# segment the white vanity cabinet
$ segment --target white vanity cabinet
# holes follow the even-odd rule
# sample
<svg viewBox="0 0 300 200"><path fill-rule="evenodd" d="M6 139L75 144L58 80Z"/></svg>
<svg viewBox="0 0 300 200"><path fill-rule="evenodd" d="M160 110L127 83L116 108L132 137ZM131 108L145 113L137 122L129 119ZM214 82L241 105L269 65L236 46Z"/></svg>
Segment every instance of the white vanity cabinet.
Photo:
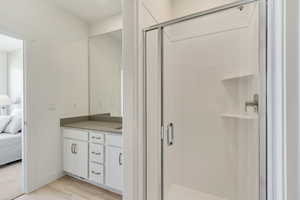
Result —
<svg viewBox="0 0 300 200"><path fill-rule="evenodd" d="M90 183L118 193L122 193L123 184L122 175L123 166L122 155L122 136L118 133L109 133L69 128L63 128L63 161L64 171L75 177L79 177L84 180Z"/></svg>

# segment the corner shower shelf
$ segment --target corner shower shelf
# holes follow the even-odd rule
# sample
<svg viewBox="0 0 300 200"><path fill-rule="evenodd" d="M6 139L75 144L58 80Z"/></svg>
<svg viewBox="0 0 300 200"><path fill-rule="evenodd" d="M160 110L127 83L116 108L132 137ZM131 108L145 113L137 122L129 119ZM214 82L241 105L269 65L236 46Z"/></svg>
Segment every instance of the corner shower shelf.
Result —
<svg viewBox="0 0 300 200"><path fill-rule="evenodd" d="M236 80L240 79L249 78L254 76L254 73L249 73L247 74L240 74L228 76L225 77L221 80L224 81Z"/></svg>
<svg viewBox="0 0 300 200"><path fill-rule="evenodd" d="M237 114L222 114L221 117L226 118L236 119L247 120L253 120L258 119L258 116L257 115L253 115Z"/></svg>

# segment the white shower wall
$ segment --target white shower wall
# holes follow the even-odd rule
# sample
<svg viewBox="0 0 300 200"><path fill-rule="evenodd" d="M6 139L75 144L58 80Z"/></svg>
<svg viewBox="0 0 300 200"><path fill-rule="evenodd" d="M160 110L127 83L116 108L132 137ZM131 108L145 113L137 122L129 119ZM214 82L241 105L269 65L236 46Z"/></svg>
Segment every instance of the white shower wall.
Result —
<svg viewBox="0 0 300 200"><path fill-rule="evenodd" d="M196 0L141 0L142 4L142 5L150 14L155 20L155 23L159 23L170 20L187 15L204 10L223 5L229 3L235 2L235 0L200 0L202 1Z"/></svg>
<svg viewBox="0 0 300 200"><path fill-rule="evenodd" d="M183 16L197 12L215 7L220 6L224 4L235 2L237 0L200 0L202 1L196 0L172 0L172 17L175 18Z"/></svg>

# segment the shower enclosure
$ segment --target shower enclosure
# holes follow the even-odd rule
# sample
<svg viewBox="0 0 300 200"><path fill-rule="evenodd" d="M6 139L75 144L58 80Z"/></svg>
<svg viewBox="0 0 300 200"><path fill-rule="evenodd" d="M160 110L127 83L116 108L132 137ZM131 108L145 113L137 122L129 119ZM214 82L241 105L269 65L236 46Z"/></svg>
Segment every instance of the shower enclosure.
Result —
<svg viewBox="0 0 300 200"><path fill-rule="evenodd" d="M154 26L144 30L145 102L145 111L147 158L147 200L266 200L266 45L265 2L252 0L233 3Z"/></svg>

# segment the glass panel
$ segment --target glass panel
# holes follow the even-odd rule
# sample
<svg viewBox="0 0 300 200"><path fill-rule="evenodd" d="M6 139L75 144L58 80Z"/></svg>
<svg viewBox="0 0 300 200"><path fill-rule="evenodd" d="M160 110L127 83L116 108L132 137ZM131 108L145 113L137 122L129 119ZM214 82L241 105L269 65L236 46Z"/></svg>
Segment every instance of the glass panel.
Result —
<svg viewBox="0 0 300 200"><path fill-rule="evenodd" d="M164 57L163 106L165 134L163 169L164 188L163 192L165 200L259 200L259 132L258 128L259 116L258 100L259 90L259 58L258 3L253 3L246 6L232 9L167 27L164 36Z"/></svg>

